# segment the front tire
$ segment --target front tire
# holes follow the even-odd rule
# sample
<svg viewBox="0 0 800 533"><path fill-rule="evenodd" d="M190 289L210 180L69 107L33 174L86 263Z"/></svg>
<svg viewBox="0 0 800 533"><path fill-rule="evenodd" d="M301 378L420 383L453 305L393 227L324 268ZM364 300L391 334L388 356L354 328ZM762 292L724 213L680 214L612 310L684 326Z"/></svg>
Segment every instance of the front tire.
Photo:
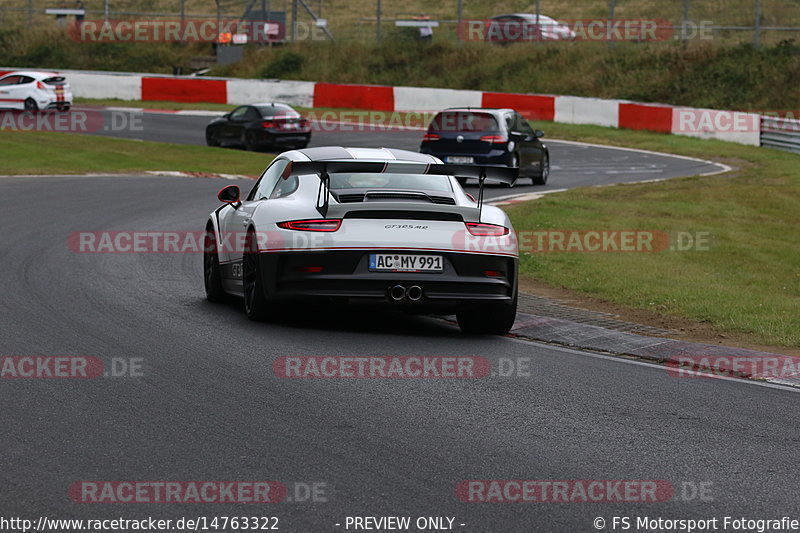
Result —
<svg viewBox="0 0 800 533"><path fill-rule="evenodd" d="M206 142L208 146L213 147L219 147L220 143L216 136L213 132L207 131L206 132Z"/></svg>
<svg viewBox="0 0 800 533"><path fill-rule="evenodd" d="M542 160L541 169L540 175L532 177L532 183L535 185L545 185L548 181L550 170L549 155L545 155Z"/></svg>
<svg viewBox="0 0 800 533"><path fill-rule="evenodd" d="M491 301L464 305L456 314L458 323L463 334L479 334L506 335L512 328L516 318L517 302L517 292L510 302L499 302Z"/></svg>
<svg viewBox="0 0 800 533"><path fill-rule="evenodd" d="M512 157L509 166L511 168L519 168L519 156L515 153L516 154L512 154ZM508 188L512 188L516 184L516 180L515 182L506 185Z"/></svg>
<svg viewBox="0 0 800 533"><path fill-rule="evenodd" d="M243 280L245 311L248 318L255 321L264 321L274 318L276 314L275 308L270 306L269 302L265 296L261 270L258 246L256 235L253 230L248 230L245 242L245 252L243 256Z"/></svg>
<svg viewBox="0 0 800 533"><path fill-rule="evenodd" d="M222 285L217 243L213 228L207 228L204 243L204 281L207 300L214 303L220 303L225 301L227 297Z"/></svg>

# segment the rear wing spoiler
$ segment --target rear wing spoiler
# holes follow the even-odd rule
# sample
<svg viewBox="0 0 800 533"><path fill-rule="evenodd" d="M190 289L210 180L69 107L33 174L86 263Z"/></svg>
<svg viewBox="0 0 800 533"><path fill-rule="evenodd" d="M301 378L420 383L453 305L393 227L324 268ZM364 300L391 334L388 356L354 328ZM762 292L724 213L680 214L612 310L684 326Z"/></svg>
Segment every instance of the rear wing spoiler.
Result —
<svg viewBox="0 0 800 533"><path fill-rule="evenodd" d="M431 164L412 162L374 162L353 160L355 161L291 161L283 173L284 179L294 176L313 174L318 174L321 180L316 203L316 208L323 217L327 215L329 200L330 173L387 173L456 176L456 177L478 179L479 185L478 212L480 217L483 201L484 182L488 181L502 183L509 185L513 184L518 177L518 169L503 166L485 165Z"/></svg>

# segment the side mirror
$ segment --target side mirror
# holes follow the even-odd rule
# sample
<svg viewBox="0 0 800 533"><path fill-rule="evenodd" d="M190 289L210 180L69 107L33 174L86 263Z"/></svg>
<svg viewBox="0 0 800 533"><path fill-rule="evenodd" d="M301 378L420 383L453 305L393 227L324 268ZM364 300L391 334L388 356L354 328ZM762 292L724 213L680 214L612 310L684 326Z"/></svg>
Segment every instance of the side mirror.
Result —
<svg viewBox="0 0 800 533"><path fill-rule="evenodd" d="M536 138L540 138L544 136L545 135L543 131L541 130L536 130L534 131L534 135Z"/></svg>
<svg viewBox="0 0 800 533"><path fill-rule="evenodd" d="M225 119L229 119L230 117L230 113L223 114L221 118Z"/></svg>
<svg viewBox="0 0 800 533"><path fill-rule="evenodd" d="M220 201L224 203L229 204L238 203L240 198L240 191L239 187L234 185L229 185L220 190L217 196Z"/></svg>

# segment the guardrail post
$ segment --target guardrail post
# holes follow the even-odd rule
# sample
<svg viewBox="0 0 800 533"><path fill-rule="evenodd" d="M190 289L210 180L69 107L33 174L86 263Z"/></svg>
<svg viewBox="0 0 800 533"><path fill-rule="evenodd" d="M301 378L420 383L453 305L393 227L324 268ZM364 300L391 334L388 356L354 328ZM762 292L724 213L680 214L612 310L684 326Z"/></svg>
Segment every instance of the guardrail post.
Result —
<svg viewBox="0 0 800 533"><path fill-rule="evenodd" d="M376 42L379 43L381 42L381 0L377 0L376 5Z"/></svg>
<svg viewBox="0 0 800 533"><path fill-rule="evenodd" d="M755 12L754 35L754 46L758 48L761 43L761 25L762 11L761 0L755 0Z"/></svg>

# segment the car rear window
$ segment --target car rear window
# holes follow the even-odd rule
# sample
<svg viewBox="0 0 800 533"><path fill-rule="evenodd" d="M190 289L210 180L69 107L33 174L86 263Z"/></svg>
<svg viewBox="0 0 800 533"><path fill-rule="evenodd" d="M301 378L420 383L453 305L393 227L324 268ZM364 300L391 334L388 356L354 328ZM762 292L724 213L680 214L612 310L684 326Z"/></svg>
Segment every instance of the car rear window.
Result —
<svg viewBox="0 0 800 533"><path fill-rule="evenodd" d="M261 113L262 117L298 118L301 115L289 106L281 105L276 105L274 106L257 106L258 111Z"/></svg>
<svg viewBox="0 0 800 533"><path fill-rule="evenodd" d="M44 83L48 85L55 86L61 86L66 84L66 81L64 77L60 76L55 76L53 77L47 78L43 80Z"/></svg>
<svg viewBox="0 0 800 533"><path fill-rule="evenodd" d="M375 189L452 192L448 177L440 175L418 174L378 173L332 173L330 177L330 188L334 190L359 189Z"/></svg>
<svg viewBox="0 0 800 533"><path fill-rule="evenodd" d="M435 116L429 127L429 131L473 132L492 131L498 131L499 127L497 121L493 115L489 113L465 111L447 111L439 113Z"/></svg>

